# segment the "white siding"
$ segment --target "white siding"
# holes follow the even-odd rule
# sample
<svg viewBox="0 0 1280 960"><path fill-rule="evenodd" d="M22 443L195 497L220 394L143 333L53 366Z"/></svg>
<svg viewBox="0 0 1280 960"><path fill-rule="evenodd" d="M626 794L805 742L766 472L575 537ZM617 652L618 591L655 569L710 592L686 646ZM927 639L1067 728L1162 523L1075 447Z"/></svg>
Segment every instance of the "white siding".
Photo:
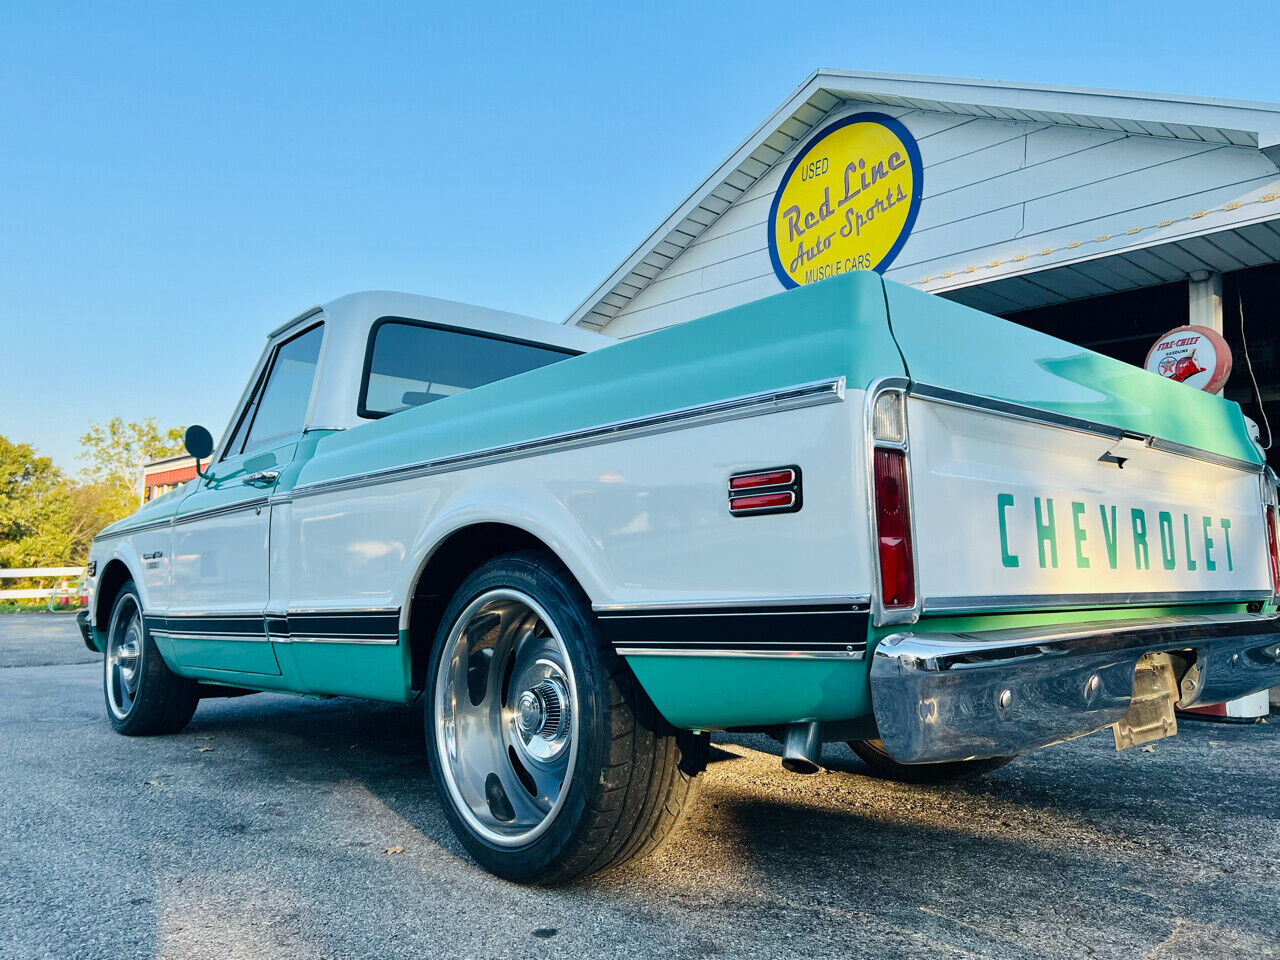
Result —
<svg viewBox="0 0 1280 960"><path fill-rule="evenodd" d="M1036 269L1158 243L1165 243L1246 222L1247 211L1212 213L1189 222L1190 213L1254 198L1280 186L1278 170L1258 149L1216 142L1190 142L1123 132L915 110L891 105L843 103L832 109L826 120L869 109L897 116L919 141L924 167L924 197L912 235L885 276L909 284L933 277L926 290L965 287L965 267L983 266L970 284L1028 272L1027 257L1041 257ZM628 337L734 306L783 290L769 262L765 225L774 192L798 145L781 156L767 173L733 200L716 220L657 274L604 329L611 336ZM1099 267L1081 276L1096 293L1133 285L1133 275L1108 283L1108 267ZM997 270L986 264L1024 257ZM1164 229L1155 226L1162 218L1180 221ZM1104 248L1095 243L1101 235L1114 235ZM1140 236L1125 233L1132 227L1143 227ZM946 282L938 276L948 271L957 276ZM1167 264L1151 276L1165 278ZM1121 270L1139 269L1130 262Z"/></svg>

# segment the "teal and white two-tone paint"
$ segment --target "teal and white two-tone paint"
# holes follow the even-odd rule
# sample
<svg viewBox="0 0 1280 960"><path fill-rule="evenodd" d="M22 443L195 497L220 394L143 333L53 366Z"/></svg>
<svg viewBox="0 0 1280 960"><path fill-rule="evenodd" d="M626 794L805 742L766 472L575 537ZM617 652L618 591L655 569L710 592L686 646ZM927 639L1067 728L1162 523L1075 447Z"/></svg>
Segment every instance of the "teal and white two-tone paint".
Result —
<svg viewBox="0 0 1280 960"><path fill-rule="evenodd" d="M890 377L906 383L920 615L1216 601L1228 604L1271 596L1259 508L1261 460L1234 405L1028 330L856 272L621 344L571 328L404 294L359 294L310 311L274 332L206 476L103 532L93 546L99 582L134 578L153 631L175 670L196 679L247 687L408 700L419 682L434 578L449 546L480 535L546 545L567 566L659 708L673 723L697 729L853 718L870 713L865 663L876 583L864 458L866 390ZM377 420L360 416L360 390L372 326L390 316L559 348L564 360ZM225 451L283 346L309 336L313 382L296 427L245 454ZM784 463L803 465L804 509L783 516L733 517L725 507L728 476ZM378 620L379 630L344 634L295 629L302 616ZM92 607L101 628L109 595Z"/></svg>
<svg viewBox="0 0 1280 960"><path fill-rule="evenodd" d="M124 733L180 729L202 693L263 690L408 702L425 692L428 749L446 811L471 853L504 876L548 879L588 870L556 831L613 836L588 814L563 815L570 794L608 781L594 745L614 724L651 731L652 751L637 736L625 761L650 772L651 811L679 804L712 728L785 731L785 764L812 770L821 739L851 739L875 762L1003 763L1009 755L1116 723L1130 702L1134 664L1149 654L1178 659L1184 704L1280 683L1274 600L1274 483L1234 404L858 271L620 344L577 329L426 298L380 293L355 295L309 311L273 332L222 440L197 479L102 532L92 544L88 642L107 653L103 663L113 723ZM685 766L684 779L659 764L657 753ZM659 828L640 818L626 828L639 836ZM136 694L146 682L165 684L163 694Z"/></svg>

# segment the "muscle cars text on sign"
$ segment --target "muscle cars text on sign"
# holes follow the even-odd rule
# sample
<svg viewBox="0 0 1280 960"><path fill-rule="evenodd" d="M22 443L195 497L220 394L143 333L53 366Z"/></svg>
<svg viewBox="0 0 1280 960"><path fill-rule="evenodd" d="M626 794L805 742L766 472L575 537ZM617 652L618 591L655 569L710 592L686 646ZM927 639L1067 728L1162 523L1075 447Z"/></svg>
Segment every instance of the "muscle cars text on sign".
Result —
<svg viewBox="0 0 1280 960"><path fill-rule="evenodd" d="M906 241L918 212L923 189L923 170L918 145L908 130L897 120L881 113L859 113L832 123L815 135L793 160L775 194L767 227L770 253L776 275L789 288L859 269L882 271L890 265Z"/></svg>

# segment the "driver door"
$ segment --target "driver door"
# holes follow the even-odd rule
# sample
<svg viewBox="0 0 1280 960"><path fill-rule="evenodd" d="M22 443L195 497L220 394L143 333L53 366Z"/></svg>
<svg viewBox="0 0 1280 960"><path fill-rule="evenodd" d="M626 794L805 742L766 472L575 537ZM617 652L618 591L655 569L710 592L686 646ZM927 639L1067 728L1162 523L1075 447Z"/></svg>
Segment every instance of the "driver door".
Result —
<svg viewBox="0 0 1280 960"><path fill-rule="evenodd" d="M297 333L287 334L269 350L268 359L217 461L193 485L194 489L178 507L172 534L173 575L169 606L162 628L152 631L167 636L180 666L259 674L281 673L265 628L264 614L269 592L269 499L281 474L291 461L303 431L313 389L324 325L319 323Z"/></svg>

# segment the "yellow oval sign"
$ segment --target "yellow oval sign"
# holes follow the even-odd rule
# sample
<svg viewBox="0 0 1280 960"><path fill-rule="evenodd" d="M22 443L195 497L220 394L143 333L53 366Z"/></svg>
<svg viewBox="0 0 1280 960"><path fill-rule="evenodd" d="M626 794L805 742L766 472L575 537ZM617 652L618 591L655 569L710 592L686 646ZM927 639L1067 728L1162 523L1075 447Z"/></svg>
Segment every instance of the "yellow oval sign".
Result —
<svg viewBox="0 0 1280 960"><path fill-rule="evenodd" d="M861 112L837 121L822 129L798 154L785 173L774 198L767 227L770 253L774 269L784 286L791 288L857 269L884 271L899 253L915 223L923 188L923 173L918 144L903 124L886 114Z"/></svg>

